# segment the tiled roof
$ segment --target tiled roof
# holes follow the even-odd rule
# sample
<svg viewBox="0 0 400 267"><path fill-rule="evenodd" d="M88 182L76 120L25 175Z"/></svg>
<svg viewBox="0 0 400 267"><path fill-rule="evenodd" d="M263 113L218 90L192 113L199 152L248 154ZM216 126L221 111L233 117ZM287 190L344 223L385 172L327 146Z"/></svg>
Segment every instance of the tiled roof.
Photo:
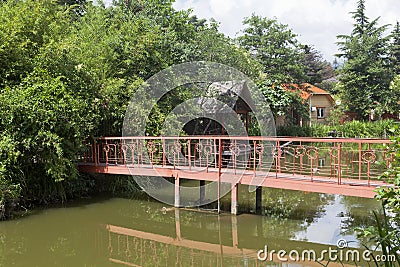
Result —
<svg viewBox="0 0 400 267"><path fill-rule="evenodd" d="M333 99L329 92L326 91L320 88L315 86L308 83L304 83L302 84L283 84L282 87L286 90L294 92L299 91L300 93L300 97L305 100L309 99L311 95L328 95L333 101Z"/></svg>

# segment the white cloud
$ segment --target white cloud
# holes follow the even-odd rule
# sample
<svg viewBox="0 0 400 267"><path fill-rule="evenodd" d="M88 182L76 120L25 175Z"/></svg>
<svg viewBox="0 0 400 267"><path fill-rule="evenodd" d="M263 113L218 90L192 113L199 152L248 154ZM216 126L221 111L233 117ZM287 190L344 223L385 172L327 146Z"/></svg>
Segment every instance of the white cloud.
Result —
<svg viewBox="0 0 400 267"><path fill-rule="evenodd" d="M242 28L242 21L244 17L248 17L253 13L270 18L276 17L281 23L288 24L299 36L300 41L305 44L314 45L324 56L327 60L332 61L334 57L333 55L337 53L336 36L340 34L349 34L352 28L353 21L349 12L356 10L356 0L283 0L279 1L273 0L178 0L173 6L178 9L185 9L192 8L195 14L200 18L213 18L221 23L220 30L233 38ZM367 16L371 19L381 16L380 24L393 24L400 19L400 1L396 0L366 0L366 9Z"/></svg>

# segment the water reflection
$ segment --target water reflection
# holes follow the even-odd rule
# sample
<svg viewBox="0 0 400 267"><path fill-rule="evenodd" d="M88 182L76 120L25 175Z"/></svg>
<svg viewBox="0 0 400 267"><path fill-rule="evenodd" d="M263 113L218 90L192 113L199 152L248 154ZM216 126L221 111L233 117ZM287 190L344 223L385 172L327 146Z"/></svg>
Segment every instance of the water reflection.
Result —
<svg viewBox="0 0 400 267"><path fill-rule="evenodd" d="M271 249L300 250L311 249L321 251L336 243L337 239L343 237L356 239L352 233L342 234L343 227L347 219L351 219L354 225L364 223L358 221L366 218L373 200L327 196L316 194L298 194L291 191L264 190L264 209L268 210L274 199L284 205L293 206L295 201L301 201L296 207L290 207L290 211L284 214L266 215L262 216L245 213L238 216L223 214L219 216L214 213L171 209L162 204L151 201L114 198L105 200L93 200L88 203L80 203L66 207L37 211L33 214L17 220L0 223L0 266L252 266L283 265L276 262L261 262L256 259L256 252L266 245ZM299 264L303 265L320 266L317 262ZM253 199L241 198L252 206Z"/></svg>
<svg viewBox="0 0 400 267"><path fill-rule="evenodd" d="M129 266L225 266L243 266L243 262L248 266L255 266L257 263L256 251L248 249L240 249L238 246L237 217L231 217L232 223L232 244L226 244L228 239L223 239L221 228L220 216L217 217L217 225L211 224L211 229L201 229L207 238L207 231L211 236L216 233L212 230L217 227L216 243L210 243L209 239L199 241L199 238L190 239L181 235L180 214L180 210L175 210L175 236L166 236L151 232L148 232L111 225L107 225L105 229L109 232L108 241L109 261Z"/></svg>

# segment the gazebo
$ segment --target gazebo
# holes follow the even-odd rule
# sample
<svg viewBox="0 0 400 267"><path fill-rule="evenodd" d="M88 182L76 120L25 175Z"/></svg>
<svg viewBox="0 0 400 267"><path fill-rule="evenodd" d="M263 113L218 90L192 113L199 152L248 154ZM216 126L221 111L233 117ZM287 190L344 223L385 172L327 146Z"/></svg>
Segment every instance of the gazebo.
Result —
<svg viewBox="0 0 400 267"><path fill-rule="evenodd" d="M201 105L201 109L207 111L204 117L193 120L187 123L184 128L185 132L190 135L226 135L227 133L223 126L226 122L226 117L227 111L219 106L221 105L216 105L216 99L226 105L237 114L244 125L247 133L249 128L249 113L253 111L243 99L252 100L246 81L228 81L226 82L214 82L208 86L204 95L207 98L198 100L197 104ZM209 118L214 116L218 117L218 121Z"/></svg>

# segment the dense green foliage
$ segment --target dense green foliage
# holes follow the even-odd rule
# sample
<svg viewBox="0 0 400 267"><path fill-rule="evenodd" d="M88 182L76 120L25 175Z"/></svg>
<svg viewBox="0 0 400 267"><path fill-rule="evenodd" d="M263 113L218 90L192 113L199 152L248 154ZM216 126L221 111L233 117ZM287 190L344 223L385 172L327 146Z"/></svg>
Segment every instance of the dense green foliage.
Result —
<svg viewBox="0 0 400 267"><path fill-rule="evenodd" d="M308 111L307 106L303 104L302 100L298 95L298 94L293 92L285 91L281 85L273 83L270 79L264 79L257 83L258 88L262 91L265 97L267 102L268 102L272 112L276 115L286 115L288 120L291 119L288 111L293 107L297 112L301 114L305 117L308 115Z"/></svg>
<svg viewBox="0 0 400 267"><path fill-rule="evenodd" d="M254 15L244 19L243 23L245 27L236 41L244 48L262 65L262 69L266 79L273 81L276 84L293 82L300 83L306 82L313 83L320 83L324 80L334 76L334 72L332 66L322 58L319 52L315 50L312 46L302 44L298 41L297 36L288 26L280 23L275 19L270 19Z"/></svg>
<svg viewBox="0 0 400 267"><path fill-rule="evenodd" d="M305 82L318 86L326 90L331 89L327 87L329 83L327 80L335 76L335 72L331 64L325 60L323 58L320 52L313 47L307 46L309 45L304 45L302 49L302 54L303 58L302 62L305 68L305 72L306 76Z"/></svg>
<svg viewBox="0 0 400 267"><path fill-rule="evenodd" d="M369 122L355 121L347 122L341 125L329 125L315 124L311 126L305 126L301 127L296 125L290 126L281 127L277 129L277 134L281 136L288 136L311 137L326 137L331 136L333 131L337 131L337 136L341 137L356 138L388 138L393 134L390 130L394 127L396 123L391 120L383 120L374 122Z"/></svg>
<svg viewBox="0 0 400 267"><path fill-rule="evenodd" d="M125 110L130 98L143 80L170 65L193 60L209 60L231 65L253 78L259 77L261 67L248 53L219 32L215 22L209 23L190 15L190 11L175 11L171 1L146 1L140 5L135 2L120 1L112 7L97 6L85 1L28 1L5 1L0 4L0 211L0 218L4 217L10 208L16 206L20 198L30 202L45 202L65 198L75 192L85 191L94 184L92 180L80 177L77 171L77 161L85 140L93 136L120 134ZM179 104L180 99L170 97ZM156 120L153 125L162 124ZM154 116L160 120L163 116Z"/></svg>
<svg viewBox="0 0 400 267"><path fill-rule="evenodd" d="M268 19L253 15L250 17L245 19L243 23L246 27L243 32L243 35L238 37L238 42L256 58L263 65L263 71L267 76L268 79L283 82L304 80L304 66L301 62L301 54L300 50L301 46L292 30L286 25L281 24L274 19Z"/></svg>
<svg viewBox="0 0 400 267"><path fill-rule="evenodd" d="M388 26L378 26L379 18L370 21L365 12L365 0L359 0L357 10L351 13L355 21L351 35L341 35L337 37L342 41L338 42L339 48L342 53L338 55L346 60L339 77L342 98L349 112L354 112L358 115L360 119L367 119L373 109L376 116L386 113L393 113L398 112L398 106L397 101L400 97L400 92L391 90L389 86L398 67L398 29L394 32L393 44L390 43L391 36L383 36Z"/></svg>
<svg viewBox="0 0 400 267"><path fill-rule="evenodd" d="M400 23L398 22L397 22L392 33L392 41L389 48L390 48L390 56L389 60L390 64L390 68L392 69L394 75L400 75Z"/></svg>
<svg viewBox="0 0 400 267"><path fill-rule="evenodd" d="M391 256L395 258L395 262L391 261L385 261L384 266L390 267L393 266L399 266L400 262L400 209L400 131L397 125L391 129L393 135L392 142L388 147L388 154L393 154L393 160L388 169L380 178L384 180L392 186L378 188L376 197L382 204L382 212L374 212L375 224L365 228L358 228L359 235L367 238L376 245L376 250L380 250L387 260ZM383 266L380 262L375 262L377 266Z"/></svg>
<svg viewBox="0 0 400 267"><path fill-rule="evenodd" d="M0 6L1 19L0 28L0 107L0 137L2 141L0 162L1 166L0 180L2 185L1 203L3 215L8 205L14 205L20 194L26 199L33 200L55 198L62 198L66 195L61 181L67 179L76 179L78 174L76 167L76 155L83 140L93 130L96 117L93 107L93 89L90 76L81 72L75 67L76 63L68 56L68 48L62 39L69 35L71 29L67 23L71 19L69 11L49 2L36 3L32 1L5 3Z"/></svg>

